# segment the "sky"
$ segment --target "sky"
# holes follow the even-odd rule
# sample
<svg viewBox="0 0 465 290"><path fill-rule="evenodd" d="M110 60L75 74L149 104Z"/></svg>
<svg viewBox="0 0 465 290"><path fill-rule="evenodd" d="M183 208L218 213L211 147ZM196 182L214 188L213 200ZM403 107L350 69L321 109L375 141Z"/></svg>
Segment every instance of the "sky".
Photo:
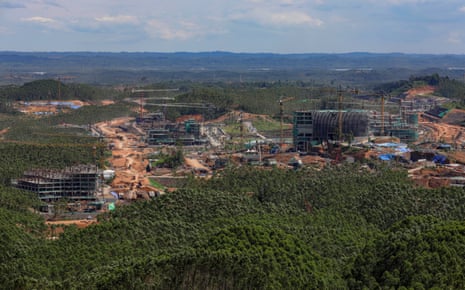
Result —
<svg viewBox="0 0 465 290"><path fill-rule="evenodd" d="M204 52L209 51L295 53L330 53L363 52L385 53L394 52L428 54L465 54L465 0L260 0L125 0L0 0L0 51L10 50L23 51L95 51L118 52Z"/></svg>

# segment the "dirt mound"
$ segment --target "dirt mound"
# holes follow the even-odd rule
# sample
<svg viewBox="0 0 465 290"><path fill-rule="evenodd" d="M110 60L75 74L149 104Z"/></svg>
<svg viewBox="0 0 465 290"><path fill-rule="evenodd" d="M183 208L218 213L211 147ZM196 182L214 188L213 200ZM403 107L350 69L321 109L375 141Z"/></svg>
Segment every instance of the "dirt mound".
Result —
<svg viewBox="0 0 465 290"><path fill-rule="evenodd" d="M184 159L186 164L187 165L192 168L197 169L203 169L209 171L210 171L210 169L204 165L200 163L197 159L189 158L185 157Z"/></svg>
<svg viewBox="0 0 465 290"><path fill-rule="evenodd" d="M115 103L113 100L101 100L100 103L103 107L104 106L111 105Z"/></svg>
<svg viewBox="0 0 465 290"><path fill-rule="evenodd" d="M9 131L10 128L9 127L1 130L0 131L0 136L4 135L5 134Z"/></svg>
<svg viewBox="0 0 465 290"><path fill-rule="evenodd" d="M455 109L453 109L449 111L442 119L443 122L454 125L463 125L465 122L465 110Z"/></svg>
<svg viewBox="0 0 465 290"><path fill-rule="evenodd" d="M53 238L54 239L58 238L60 234L64 233L66 227L70 225L74 225L78 227L76 228L82 229L94 224L98 223L96 219L92 219L88 220L72 220L52 221L48 221L45 223L48 227L47 234L49 238Z"/></svg>
<svg viewBox="0 0 465 290"><path fill-rule="evenodd" d="M126 168L127 164L126 158L121 157L119 158L112 158L110 161L110 162L114 168Z"/></svg>
<svg viewBox="0 0 465 290"><path fill-rule="evenodd" d="M423 86L421 87L413 88L407 91L406 100L409 100L419 96L423 96L432 95L435 91L435 87L431 86Z"/></svg>
<svg viewBox="0 0 465 290"><path fill-rule="evenodd" d="M449 159L454 162L456 163L465 164L465 152L461 151L452 151L447 154Z"/></svg>
<svg viewBox="0 0 465 290"><path fill-rule="evenodd" d="M180 117L179 116L176 120L177 123L182 123L189 120L195 120L197 122L203 122L203 115L198 114L196 115L184 115Z"/></svg>

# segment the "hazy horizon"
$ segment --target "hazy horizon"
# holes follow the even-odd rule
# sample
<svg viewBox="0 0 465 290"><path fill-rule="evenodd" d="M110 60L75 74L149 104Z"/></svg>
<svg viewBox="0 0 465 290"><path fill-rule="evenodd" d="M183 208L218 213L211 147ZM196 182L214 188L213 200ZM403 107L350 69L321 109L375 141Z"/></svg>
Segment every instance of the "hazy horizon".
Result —
<svg viewBox="0 0 465 290"><path fill-rule="evenodd" d="M36 50L38 51L30 50L0 50L0 53L32 53L30 54L39 53L81 53L124 54L216 54L214 53L223 54L246 54L257 55L261 54L278 55L340 55L361 54L384 55L423 55L448 56L446 55L455 56L465 56L465 53L436 53L396 52L397 51L389 52L380 52L358 51L336 52L292 52L288 53L259 51L255 52L245 51L238 51L240 52L222 50L200 51L126 51L84 50L77 51L67 50L57 51L59 50Z"/></svg>

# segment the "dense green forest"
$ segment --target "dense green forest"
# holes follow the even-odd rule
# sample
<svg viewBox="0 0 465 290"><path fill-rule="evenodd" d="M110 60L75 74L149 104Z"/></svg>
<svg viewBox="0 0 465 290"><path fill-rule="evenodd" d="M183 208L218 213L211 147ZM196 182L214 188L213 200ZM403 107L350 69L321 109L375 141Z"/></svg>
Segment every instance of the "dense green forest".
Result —
<svg viewBox="0 0 465 290"><path fill-rule="evenodd" d="M113 92L109 89L99 86L93 86L84 84L72 83L65 83L60 80L47 79L43 80L38 80L26 83L20 86L4 86L0 91L0 98L9 101L13 101L56 100L64 100L77 99L85 101L91 101L99 98L111 96Z"/></svg>
<svg viewBox="0 0 465 290"><path fill-rule="evenodd" d="M409 182L406 172L374 164L369 169L353 164L319 170L309 168L301 170L262 170L246 167L229 169L210 180L191 180L186 187L152 200L127 205L99 217L99 223L82 230L70 226L58 240L47 240L39 218L28 210L34 203L34 198L21 192L4 187L0 190L3 240L0 284L9 289L337 289L415 288L460 289L464 284L463 267L465 200L463 189L447 188L432 190L416 188Z"/></svg>

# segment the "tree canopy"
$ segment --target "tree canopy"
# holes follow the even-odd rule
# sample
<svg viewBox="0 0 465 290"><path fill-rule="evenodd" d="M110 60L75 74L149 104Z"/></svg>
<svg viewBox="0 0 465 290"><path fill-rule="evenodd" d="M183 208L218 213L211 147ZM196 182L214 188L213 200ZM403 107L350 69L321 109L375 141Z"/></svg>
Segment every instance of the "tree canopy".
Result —
<svg viewBox="0 0 465 290"><path fill-rule="evenodd" d="M355 164L318 171L311 169L297 170L261 170L249 167L227 170L209 180L191 179L185 187L150 201L136 202L100 216L99 223L80 230L70 227L55 241L45 239L45 231L38 217L26 209L34 206L34 197L8 188L0 189L2 201L0 214L6 215L2 225L6 257L0 265L6 274L0 282L8 288L127 289L296 289L414 287L462 288L464 281L461 277L464 261L462 257L465 206L463 190L455 188L429 190L414 187L408 180L405 172L379 166L372 172L361 169Z"/></svg>

